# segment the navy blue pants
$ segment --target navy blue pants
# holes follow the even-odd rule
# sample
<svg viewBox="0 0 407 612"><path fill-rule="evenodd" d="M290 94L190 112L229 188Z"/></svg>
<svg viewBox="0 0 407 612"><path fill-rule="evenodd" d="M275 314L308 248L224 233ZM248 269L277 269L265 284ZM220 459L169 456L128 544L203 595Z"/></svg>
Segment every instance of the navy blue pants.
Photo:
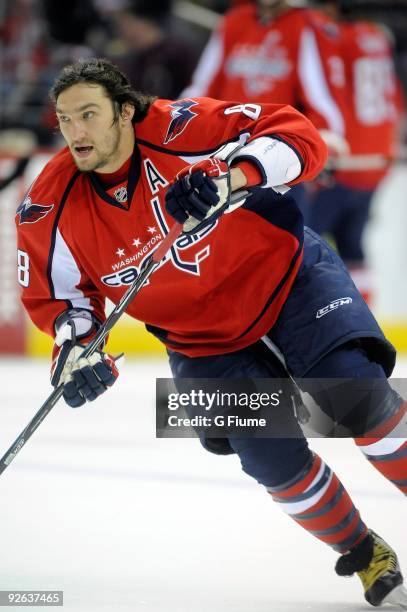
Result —
<svg viewBox="0 0 407 612"><path fill-rule="evenodd" d="M289 196L293 198L297 206L303 217L304 225L309 225L308 221L309 219L311 200L310 196L303 184L297 184L290 189Z"/></svg>
<svg viewBox="0 0 407 612"><path fill-rule="evenodd" d="M379 391L375 393L375 406L369 408L371 419L376 423L387 395L392 393L387 381L395 363L395 351L385 338L367 305L356 289L343 263L331 248L319 236L305 228L304 259L295 283L275 325L267 335L283 354L288 371L296 378L365 378L378 380ZM307 442L298 426L298 438L229 438L223 448L219 441L201 440L208 450L221 453L234 452L239 455L243 470L267 487L273 487L288 482L297 475L311 457ZM174 378L285 378L287 372L263 341L236 352L194 359L173 351L169 352L170 364ZM317 403L334 418L340 419L347 407L340 404L335 397L326 397L326 389L320 393L313 391ZM353 414L348 416L356 431L365 421L366 414Z"/></svg>
<svg viewBox="0 0 407 612"><path fill-rule="evenodd" d="M335 184L334 186L318 191L310 203L308 208L307 225L319 234L330 234L334 239L339 253L343 260L349 264L362 264L364 260L364 254L362 246L362 239L363 231L368 219L373 192L369 191L352 189L343 185Z"/></svg>

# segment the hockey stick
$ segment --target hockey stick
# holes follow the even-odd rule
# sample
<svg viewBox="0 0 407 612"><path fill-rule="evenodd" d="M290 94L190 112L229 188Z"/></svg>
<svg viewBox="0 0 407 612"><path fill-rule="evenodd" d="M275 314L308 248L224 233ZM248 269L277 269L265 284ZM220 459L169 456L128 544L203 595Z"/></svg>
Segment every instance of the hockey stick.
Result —
<svg viewBox="0 0 407 612"><path fill-rule="evenodd" d="M402 151L397 157L388 157L380 154L352 155L344 155L330 160L329 159L325 169L332 171L344 170L348 171L379 170L384 169L396 164L406 164L407 160L407 156L406 151Z"/></svg>
<svg viewBox="0 0 407 612"><path fill-rule="evenodd" d="M93 339L77 359L86 358L93 354L104 340L134 298L139 292L183 231L189 232L193 230L194 226L198 226L201 222L188 220L183 224L175 223L148 260L146 265L137 278L122 297ZM0 460L0 476L12 461L61 397L63 393L63 383L53 391L25 428L10 447ZM244 190L239 190L232 194L231 176L228 172L227 181L228 193L226 199L227 206L231 206L232 211L235 207L242 205L249 194Z"/></svg>
<svg viewBox="0 0 407 612"><path fill-rule="evenodd" d="M22 176L25 171L30 160L30 156L24 156L17 160L14 167L9 175L0 181L0 191L4 189L10 185L13 181Z"/></svg>
<svg viewBox="0 0 407 612"><path fill-rule="evenodd" d="M133 299L139 292L148 278L150 277L180 235L183 230L183 225L179 223L175 223L169 232L152 255L145 267L137 278L125 293L119 302L101 327L90 344L89 343L81 354L79 359L88 357L95 352L117 322ZM63 393L64 384L62 383L53 391L25 428L0 460L0 475L9 465L61 397Z"/></svg>

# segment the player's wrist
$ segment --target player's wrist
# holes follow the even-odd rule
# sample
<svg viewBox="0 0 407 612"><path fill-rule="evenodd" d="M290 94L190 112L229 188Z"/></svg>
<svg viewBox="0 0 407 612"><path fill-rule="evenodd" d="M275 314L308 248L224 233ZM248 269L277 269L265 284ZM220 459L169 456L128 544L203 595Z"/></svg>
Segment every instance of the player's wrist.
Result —
<svg viewBox="0 0 407 612"><path fill-rule="evenodd" d="M230 173L231 187L231 191L233 192L246 186L248 182L246 174L240 166L235 167L231 168Z"/></svg>
<svg viewBox="0 0 407 612"><path fill-rule="evenodd" d="M232 192L240 189L244 187L252 187L259 185L264 181L260 171L255 164L254 164L249 161L245 160L238 163L231 168L231 186Z"/></svg>

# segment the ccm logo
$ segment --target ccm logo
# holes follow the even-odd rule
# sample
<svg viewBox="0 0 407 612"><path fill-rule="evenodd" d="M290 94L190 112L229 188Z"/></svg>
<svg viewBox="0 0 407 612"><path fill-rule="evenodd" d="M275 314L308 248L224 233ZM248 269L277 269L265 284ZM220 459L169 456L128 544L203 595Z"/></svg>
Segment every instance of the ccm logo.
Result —
<svg viewBox="0 0 407 612"><path fill-rule="evenodd" d="M343 297L345 298L340 298L333 301L331 303L317 311L316 318L318 319L332 311L335 310L341 306L349 304L353 303L352 302L352 298L350 297Z"/></svg>

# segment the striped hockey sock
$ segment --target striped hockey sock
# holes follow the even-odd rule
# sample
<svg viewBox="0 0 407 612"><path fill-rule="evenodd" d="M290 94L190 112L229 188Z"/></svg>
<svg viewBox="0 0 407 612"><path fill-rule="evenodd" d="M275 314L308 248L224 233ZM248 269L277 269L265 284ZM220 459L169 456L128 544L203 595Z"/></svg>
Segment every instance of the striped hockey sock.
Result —
<svg viewBox="0 0 407 612"><path fill-rule="evenodd" d="M356 444L375 468L391 482L403 493L407 496L407 440L405 437L406 426L405 417L407 410L407 402L404 402L392 417L375 429L367 433L365 437L355 439ZM399 437L402 433L403 437Z"/></svg>
<svg viewBox="0 0 407 612"><path fill-rule="evenodd" d="M310 461L295 479L283 485L267 489L275 502L300 525L310 533L327 544L340 553L346 552L355 546L367 535L368 531L349 495L335 474L322 460L319 456L313 453Z"/></svg>

